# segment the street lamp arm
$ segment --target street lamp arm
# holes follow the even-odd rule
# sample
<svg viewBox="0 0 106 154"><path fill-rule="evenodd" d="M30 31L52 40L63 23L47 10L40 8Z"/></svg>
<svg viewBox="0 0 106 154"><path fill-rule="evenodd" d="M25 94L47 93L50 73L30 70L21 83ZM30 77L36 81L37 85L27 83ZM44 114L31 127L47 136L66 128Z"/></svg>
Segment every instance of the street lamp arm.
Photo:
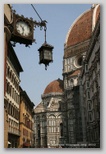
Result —
<svg viewBox="0 0 106 154"><path fill-rule="evenodd" d="M47 20L46 22L46 20L42 20L42 19L39 14L35 8L33 4L31 4L32 7L37 15L41 21L42 22L37 22L35 21L34 23L36 28L36 25L42 27L40 28L45 27L46 27Z"/></svg>
<svg viewBox="0 0 106 154"><path fill-rule="evenodd" d="M38 13L32 3L31 5L32 7L42 22L42 19Z"/></svg>
<svg viewBox="0 0 106 154"><path fill-rule="evenodd" d="M46 27L46 25L47 21L45 20L43 20L40 22L35 21L33 22L35 27L38 26L39 27L40 25L40 28L45 27Z"/></svg>

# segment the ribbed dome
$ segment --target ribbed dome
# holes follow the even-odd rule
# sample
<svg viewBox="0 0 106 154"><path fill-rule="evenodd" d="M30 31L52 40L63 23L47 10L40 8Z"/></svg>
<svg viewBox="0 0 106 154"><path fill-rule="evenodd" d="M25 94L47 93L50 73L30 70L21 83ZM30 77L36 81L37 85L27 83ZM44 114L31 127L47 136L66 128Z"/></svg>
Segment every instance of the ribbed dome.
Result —
<svg viewBox="0 0 106 154"><path fill-rule="evenodd" d="M98 17L98 15L100 11L100 7L101 6L97 5L95 6L89 10L85 12L77 18L77 19L72 25L70 28L66 38L65 45L65 47L69 47L85 41L89 39L90 38L95 25Z"/></svg>
<svg viewBox="0 0 106 154"><path fill-rule="evenodd" d="M62 93L63 91L63 80L59 79L58 79L56 80L55 80L48 84L48 85L45 89L43 94L47 94L55 92L56 93L57 92L58 93Z"/></svg>

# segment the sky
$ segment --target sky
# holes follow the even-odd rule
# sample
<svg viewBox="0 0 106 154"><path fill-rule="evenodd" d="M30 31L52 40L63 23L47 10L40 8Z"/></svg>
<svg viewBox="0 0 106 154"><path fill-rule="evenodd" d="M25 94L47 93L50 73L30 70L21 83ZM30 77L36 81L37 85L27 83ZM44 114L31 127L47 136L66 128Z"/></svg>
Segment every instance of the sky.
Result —
<svg viewBox="0 0 106 154"><path fill-rule="evenodd" d="M51 82L59 78L63 80L62 72L63 66L64 46L65 41L68 31L72 24L76 19L79 16L85 11L91 8L91 4L33 4L35 8L39 14L42 19L47 21L47 43L52 45L53 47L54 45L53 54L53 63L50 63L46 71L44 64L39 65L39 55L38 50L44 42L44 29L40 30L40 28L36 27L34 31L34 39L36 39L36 43L34 43L29 47L25 47L25 45L17 43L15 48L14 49L17 56L23 69L23 73L20 73L20 78L21 80L20 85L22 89L26 91L30 99L35 105L35 106L39 104L41 100L41 96L43 93L47 85ZM16 11L17 14L22 15L29 18L32 16L33 20L40 21L39 17L38 16L33 9L31 5L32 4L12 4L12 9Z"/></svg>

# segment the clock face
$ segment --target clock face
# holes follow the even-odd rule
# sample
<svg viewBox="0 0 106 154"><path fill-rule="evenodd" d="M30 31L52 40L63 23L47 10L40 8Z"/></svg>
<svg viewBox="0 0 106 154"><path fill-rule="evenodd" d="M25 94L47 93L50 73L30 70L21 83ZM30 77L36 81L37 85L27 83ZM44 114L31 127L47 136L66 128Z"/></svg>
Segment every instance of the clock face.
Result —
<svg viewBox="0 0 106 154"><path fill-rule="evenodd" d="M16 24L16 29L18 33L22 36L26 37L30 35L31 34L31 30L29 24L27 22L23 21L18 21Z"/></svg>

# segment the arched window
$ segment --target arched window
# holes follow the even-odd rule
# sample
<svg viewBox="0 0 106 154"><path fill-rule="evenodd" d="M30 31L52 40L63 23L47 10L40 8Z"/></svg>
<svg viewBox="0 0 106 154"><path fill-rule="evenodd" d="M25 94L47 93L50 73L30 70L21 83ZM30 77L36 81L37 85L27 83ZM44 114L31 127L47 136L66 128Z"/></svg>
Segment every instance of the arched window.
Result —
<svg viewBox="0 0 106 154"><path fill-rule="evenodd" d="M8 103L8 113L11 114L11 110L10 103Z"/></svg>
<svg viewBox="0 0 106 154"><path fill-rule="evenodd" d="M55 126L55 121L56 123L55 119L55 116L54 115L50 115L49 118L49 126Z"/></svg>
<svg viewBox="0 0 106 154"><path fill-rule="evenodd" d="M54 115L50 115L49 118L50 119L55 119L55 116Z"/></svg>
<svg viewBox="0 0 106 154"><path fill-rule="evenodd" d="M70 80L70 86L73 87L74 85L74 79L72 77Z"/></svg>
<svg viewBox="0 0 106 154"><path fill-rule="evenodd" d="M7 81L7 92L9 95L9 83Z"/></svg>
<svg viewBox="0 0 106 154"><path fill-rule="evenodd" d="M38 138L40 138L40 124L37 125L38 134Z"/></svg>
<svg viewBox="0 0 106 154"><path fill-rule="evenodd" d="M44 115L42 115L42 127L45 127L46 125L46 116Z"/></svg>
<svg viewBox="0 0 106 154"><path fill-rule="evenodd" d="M62 117L61 113L59 116L58 114L58 118L61 119Z"/></svg>
<svg viewBox="0 0 106 154"><path fill-rule="evenodd" d="M90 92L88 90L87 94L87 98L90 99Z"/></svg>
<svg viewBox="0 0 106 154"><path fill-rule="evenodd" d="M60 123L60 136L63 136L63 123Z"/></svg>
<svg viewBox="0 0 106 154"><path fill-rule="evenodd" d="M88 104L88 110L92 110L92 103L89 99Z"/></svg>
<svg viewBox="0 0 106 154"><path fill-rule="evenodd" d="M89 117L89 122L92 122L93 120L93 111L88 113L90 114L88 115Z"/></svg>
<svg viewBox="0 0 106 154"><path fill-rule="evenodd" d="M38 117L37 115L36 120L39 121L40 119L39 115Z"/></svg>

